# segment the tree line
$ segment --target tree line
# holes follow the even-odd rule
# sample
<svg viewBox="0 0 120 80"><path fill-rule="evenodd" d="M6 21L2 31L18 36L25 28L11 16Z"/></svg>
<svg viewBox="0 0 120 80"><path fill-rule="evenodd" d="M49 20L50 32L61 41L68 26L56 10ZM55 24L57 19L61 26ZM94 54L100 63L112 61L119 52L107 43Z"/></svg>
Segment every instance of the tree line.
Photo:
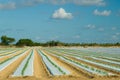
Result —
<svg viewBox="0 0 120 80"><path fill-rule="evenodd" d="M105 47L109 46L107 47L112 46L120 46L120 42L114 43L67 43L58 41L54 41L54 40L43 43L35 42L30 39L21 39L16 42L17 43L12 43L15 42L15 38L13 38L6 36L1 36L1 41L0 45L9 46L7 45L21 46L45 46L46 47L51 46L49 47L56 46L81 46L85 47L90 46L105 46Z"/></svg>

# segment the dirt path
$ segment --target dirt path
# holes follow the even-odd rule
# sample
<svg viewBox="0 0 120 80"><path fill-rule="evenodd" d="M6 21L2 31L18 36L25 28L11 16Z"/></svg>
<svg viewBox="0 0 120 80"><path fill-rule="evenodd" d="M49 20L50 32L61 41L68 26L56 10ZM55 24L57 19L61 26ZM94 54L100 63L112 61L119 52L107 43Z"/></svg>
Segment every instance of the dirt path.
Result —
<svg viewBox="0 0 120 80"><path fill-rule="evenodd" d="M34 74L37 78L41 78L41 76L44 80L44 78L48 78L50 75L46 68L45 64L43 63L42 58L38 53L37 50L34 50Z"/></svg>
<svg viewBox="0 0 120 80"><path fill-rule="evenodd" d="M44 51L42 50L44 54L45 54L50 57L57 63L61 66L62 66L66 69L71 72L71 74L67 76L75 76L73 77L77 76L75 77L80 77L81 79L86 80L90 78L91 78L93 77L89 75L84 73L81 69L80 71L80 67L79 70L77 67L73 66L70 64L60 59L46 51ZM64 75L63 74L63 76L64 76Z"/></svg>
<svg viewBox="0 0 120 80"><path fill-rule="evenodd" d="M4 80L4 79L9 77L17 68L19 65L23 60L24 58L25 60L25 57L29 54L30 50L25 53L27 54L25 54L12 63L4 69L5 70L0 71L0 80Z"/></svg>

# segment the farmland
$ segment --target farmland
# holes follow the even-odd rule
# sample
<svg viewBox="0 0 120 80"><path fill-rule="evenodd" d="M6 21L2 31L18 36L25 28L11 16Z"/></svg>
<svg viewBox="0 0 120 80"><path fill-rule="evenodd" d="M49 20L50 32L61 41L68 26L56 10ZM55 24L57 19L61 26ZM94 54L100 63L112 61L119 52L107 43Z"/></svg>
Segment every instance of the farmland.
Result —
<svg viewBox="0 0 120 80"><path fill-rule="evenodd" d="M103 47L90 47L86 48L80 47L39 47L27 47L25 48L1 48L0 51L0 80L120 80L120 48L116 47L116 48L111 47L107 48Z"/></svg>

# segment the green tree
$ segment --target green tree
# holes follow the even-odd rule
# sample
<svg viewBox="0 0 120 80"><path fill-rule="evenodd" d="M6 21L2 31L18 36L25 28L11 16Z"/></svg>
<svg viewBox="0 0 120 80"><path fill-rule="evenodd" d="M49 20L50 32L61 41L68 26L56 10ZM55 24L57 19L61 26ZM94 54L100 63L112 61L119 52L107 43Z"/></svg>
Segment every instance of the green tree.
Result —
<svg viewBox="0 0 120 80"><path fill-rule="evenodd" d="M1 44L5 45L9 45L9 44L14 42L15 40L15 39L10 37L4 36L2 36L1 39Z"/></svg>
<svg viewBox="0 0 120 80"><path fill-rule="evenodd" d="M49 46L55 46L62 45L62 42L51 40L53 41L50 41L46 42L46 45Z"/></svg>
<svg viewBox="0 0 120 80"><path fill-rule="evenodd" d="M15 44L18 46L33 46L34 44L32 40L28 39L21 39Z"/></svg>

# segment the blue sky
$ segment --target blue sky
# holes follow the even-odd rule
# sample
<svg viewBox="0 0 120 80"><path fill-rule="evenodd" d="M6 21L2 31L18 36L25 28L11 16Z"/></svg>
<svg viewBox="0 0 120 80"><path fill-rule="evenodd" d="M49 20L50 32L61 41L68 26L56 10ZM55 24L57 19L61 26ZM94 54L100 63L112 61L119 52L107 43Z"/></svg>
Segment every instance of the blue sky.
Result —
<svg viewBox="0 0 120 80"><path fill-rule="evenodd" d="M41 42L45 42L51 40L58 40L64 42L80 42L80 43L84 42L88 43L90 42L107 43L112 42L112 43L116 42L120 42L120 4L119 6L120 1L112 0L0 0L0 36L5 35L16 38L17 40L21 38L29 38L35 41Z"/></svg>

